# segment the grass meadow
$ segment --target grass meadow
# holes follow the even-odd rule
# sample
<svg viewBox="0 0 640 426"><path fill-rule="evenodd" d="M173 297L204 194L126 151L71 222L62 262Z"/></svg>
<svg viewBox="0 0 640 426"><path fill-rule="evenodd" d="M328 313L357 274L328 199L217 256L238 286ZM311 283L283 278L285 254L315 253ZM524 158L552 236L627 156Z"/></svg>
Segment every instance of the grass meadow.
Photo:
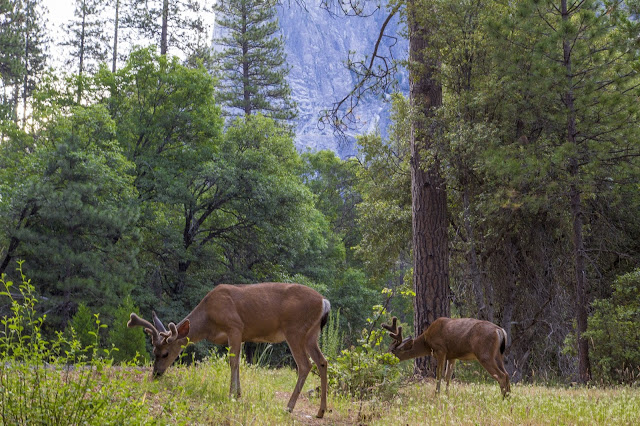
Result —
<svg viewBox="0 0 640 426"><path fill-rule="evenodd" d="M242 364L241 371L242 398L237 400L229 399L229 368L224 358L216 358L190 366L172 366L160 380L151 380L150 367L128 368L107 368L100 373L104 382L109 383L110 405L115 408L126 406L128 411L124 423L162 425L427 425L431 424L478 425L640 425L640 389L631 387L596 388L592 387L566 387L520 384L512 385L512 393L506 400L501 397L498 385L494 380L483 383L464 383L454 380L448 392L435 395L435 381L406 381L392 400L378 401L374 399L358 400L330 392L328 398L328 411L323 419L315 419L319 403L318 395L319 377L310 375L293 413L286 412L285 408L296 381L295 371L289 368L273 369ZM92 424L113 424L108 408L88 421Z"/></svg>

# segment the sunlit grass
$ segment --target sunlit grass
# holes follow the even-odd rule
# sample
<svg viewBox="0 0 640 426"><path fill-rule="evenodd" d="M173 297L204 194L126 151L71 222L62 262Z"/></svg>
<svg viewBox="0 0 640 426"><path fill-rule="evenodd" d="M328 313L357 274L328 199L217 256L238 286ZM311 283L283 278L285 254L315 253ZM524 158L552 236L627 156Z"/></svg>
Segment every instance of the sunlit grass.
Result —
<svg viewBox="0 0 640 426"><path fill-rule="evenodd" d="M611 389L546 387L537 385L512 385L512 393L507 399L503 399L496 384L471 384L453 383L448 393L434 395L435 385L431 380L424 384L413 384L405 388L397 398L389 404L385 415L371 424L538 424L542 425L575 424L616 424L640 424L640 390L626 387Z"/></svg>
<svg viewBox="0 0 640 426"><path fill-rule="evenodd" d="M512 386L512 394L506 399L502 398L497 383L452 383L448 391L435 396L435 384L433 380L409 383L400 390L396 398L390 401L361 401L330 393L328 400L329 410L323 419L315 419L319 404L318 394L315 390L319 385L319 377L310 375L293 413L286 412L285 408L296 381L296 373L292 368L271 369L241 364L242 398L229 400L229 366L223 358L216 358L190 367L174 366L159 380L150 380L148 369L121 378L123 386L135 387L140 392L130 392L144 399L150 424L292 425L297 424L314 424L423 425L428 424L483 425L510 424L549 425L593 425L625 425L640 424L640 389L627 387L605 389L586 387L567 388L517 384Z"/></svg>

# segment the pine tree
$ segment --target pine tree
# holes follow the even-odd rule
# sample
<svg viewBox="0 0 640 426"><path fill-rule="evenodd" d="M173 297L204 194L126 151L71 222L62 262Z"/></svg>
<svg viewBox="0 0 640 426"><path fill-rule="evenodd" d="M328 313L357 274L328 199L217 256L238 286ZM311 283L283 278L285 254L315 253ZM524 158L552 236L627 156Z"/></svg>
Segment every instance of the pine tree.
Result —
<svg viewBox="0 0 640 426"><path fill-rule="evenodd" d="M201 2L189 0L134 0L123 3L123 17L120 22L126 28L135 30L137 35L151 40L160 47L160 55L166 55L170 49L176 49L189 56L199 49L203 36L208 30L202 12L209 12L208 7L203 6ZM133 38L134 44L139 44L138 38ZM133 33L131 37L137 37Z"/></svg>
<svg viewBox="0 0 640 426"><path fill-rule="evenodd" d="M19 105L22 101L22 125L26 125L27 113L27 103L36 85L37 78L43 71L46 59L45 50L46 39L44 29L40 0L27 0L12 2L13 1L1 0L0 5L0 86L4 90L0 97L2 106L0 108L0 118L11 118L16 124L20 120Z"/></svg>
<svg viewBox="0 0 640 426"><path fill-rule="evenodd" d="M105 21L100 15L104 9L104 3L100 0L76 0L76 7L74 13L75 19L68 24L66 29L69 35L61 44L71 49L71 59L67 62L77 68L76 76L78 77L78 83L77 102L81 101L83 89L83 78L86 72L90 70L98 63L106 61L108 56L107 43L107 37L103 29Z"/></svg>
<svg viewBox="0 0 640 426"><path fill-rule="evenodd" d="M599 212L599 203L612 203L618 191L624 191L637 180L640 146L638 142L638 73L634 65L638 59L636 43L640 27L629 17L630 3L622 2L605 3L589 0L573 4L566 0L532 1L524 0L517 5L513 26L521 27L521 32L505 31L512 39L513 48L520 51L525 43L530 44L531 76L536 85L532 91L528 86L522 92L531 90L533 103L545 106L532 122L546 124L528 135L529 144L538 147L536 161L544 159L551 179L547 191L558 200L557 205L566 215L567 239L572 242L571 253L573 271L575 330L578 360L578 381L584 383L590 380L589 344L585 336L593 283L602 272L596 265L603 245L612 252L612 239L607 235L605 244L596 230L600 221L613 216L611 205ZM510 77L524 85L522 74ZM525 129L533 128L533 123L525 123ZM617 227L610 225L607 232Z"/></svg>
<svg viewBox="0 0 640 426"><path fill-rule="evenodd" d="M42 14L38 4L40 0L26 0L24 4L25 20L21 47L23 49L22 53L23 72L21 84L22 86L21 94L23 111L22 116L22 122L24 128L26 126L28 106L28 100L36 88L37 78L44 70L46 60L45 49L46 38L44 30Z"/></svg>
<svg viewBox="0 0 640 426"><path fill-rule="evenodd" d="M215 68L219 79L217 98L226 109L226 113L231 116L243 115L247 116L259 113L280 121L293 120L297 114L297 107L291 97L291 91L286 79L290 69L286 64L283 38L277 35L279 29L274 0L226 0L218 3L215 8L216 14L216 30L219 35L214 41L217 51L214 57Z"/></svg>

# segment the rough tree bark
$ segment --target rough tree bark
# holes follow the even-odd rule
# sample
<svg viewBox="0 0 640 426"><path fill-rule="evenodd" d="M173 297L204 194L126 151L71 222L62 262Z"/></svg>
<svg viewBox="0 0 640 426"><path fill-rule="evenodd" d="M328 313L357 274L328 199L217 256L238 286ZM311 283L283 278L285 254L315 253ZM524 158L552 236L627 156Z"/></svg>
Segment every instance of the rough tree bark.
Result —
<svg viewBox="0 0 640 426"><path fill-rule="evenodd" d="M564 38L563 43L563 58L566 75L566 91L564 95L564 103L567 113L567 142L572 146L576 147L576 151L569 160L568 171L571 180L569 190L569 195L573 226L573 241L576 295L575 307L577 327L576 334L578 345L578 382L585 383L590 380L590 366L588 341L582 336L587 328L587 297L586 258L583 234L583 214L581 202L581 193L579 187L579 162L576 157L578 150L576 137L577 133L577 124L574 92L573 92L572 49L571 40ZM567 0L561 0L561 10L563 22L569 20L570 16Z"/></svg>
<svg viewBox="0 0 640 426"><path fill-rule="evenodd" d="M160 50L161 55L166 55L168 50L168 26L169 4L169 0L163 0L162 19L161 36L161 40L160 44L161 52Z"/></svg>
<svg viewBox="0 0 640 426"><path fill-rule="evenodd" d="M425 161L425 156L435 143L436 127L431 122L434 109L442 105L442 87L433 76L440 65L425 55L435 29L427 27L416 18L421 12L415 11L419 4L410 0L407 5L409 24L410 66L410 100L416 116L412 121L411 138L412 223L413 227L413 259L414 263L413 282L416 295L414 305L414 325L416 335L421 334L436 318L450 315L449 302L450 298L448 262L448 229L446 186L440 172L440 165L437 155L429 156L429 161ZM434 371L427 357L415 358L414 366L416 374L425 375Z"/></svg>

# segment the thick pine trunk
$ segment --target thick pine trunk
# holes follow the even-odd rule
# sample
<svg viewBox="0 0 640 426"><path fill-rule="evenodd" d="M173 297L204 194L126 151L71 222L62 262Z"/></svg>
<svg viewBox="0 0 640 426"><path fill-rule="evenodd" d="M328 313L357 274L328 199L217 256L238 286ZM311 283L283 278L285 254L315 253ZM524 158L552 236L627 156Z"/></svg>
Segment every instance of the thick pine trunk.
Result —
<svg viewBox="0 0 640 426"><path fill-rule="evenodd" d="M417 116L412 122L411 141L412 207L414 268L413 283L415 292L414 323L416 335L421 334L436 318L450 315L449 303L448 242L447 200L445 183L440 173L440 166L437 156L430 157L432 161L425 161L425 154L433 147L436 127L430 123L434 109L442 104L442 87L433 77L438 65L430 62L424 53L429 44L430 30L417 23L412 10L418 5L412 2L408 5L410 24L410 99ZM415 359L415 372L424 375L433 370L427 357Z"/></svg>
<svg viewBox="0 0 640 426"><path fill-rule="evenodd" d="M588 341L582 336L587 328L587 297L586 292L587 284L585 251L583 233L583 213L581 203L581 195L579 187L579 173L578 148L576 139L577 131L577 126L574 91L573 93L572 51L571 40L564 39L563 44L563 56L567 87L564 96L564 102L567 113L567 142L576 149L569 161L568 169L571 182L569 190L570 206L572 216L576 297L575 307L577 328L576 333L578 345L578 382L585 383L590 380L590 367ZM561 0L561 11L563 20L567 21L571 18L566 0Z"/></svg>
<svg viewBox="0 0 640 426"><path fill-rule="evenodd" d="M580 192L573 183L570 190L570 199L573 223L573 235L575 267L576 287L576 323L577 327L576 334L578 346L578 379L580 383L587 383L590 379L590 366L588 340L582 336L587 329L588 321L586 287L587 287L585 249L584 245L581 200Z"/></svg>

